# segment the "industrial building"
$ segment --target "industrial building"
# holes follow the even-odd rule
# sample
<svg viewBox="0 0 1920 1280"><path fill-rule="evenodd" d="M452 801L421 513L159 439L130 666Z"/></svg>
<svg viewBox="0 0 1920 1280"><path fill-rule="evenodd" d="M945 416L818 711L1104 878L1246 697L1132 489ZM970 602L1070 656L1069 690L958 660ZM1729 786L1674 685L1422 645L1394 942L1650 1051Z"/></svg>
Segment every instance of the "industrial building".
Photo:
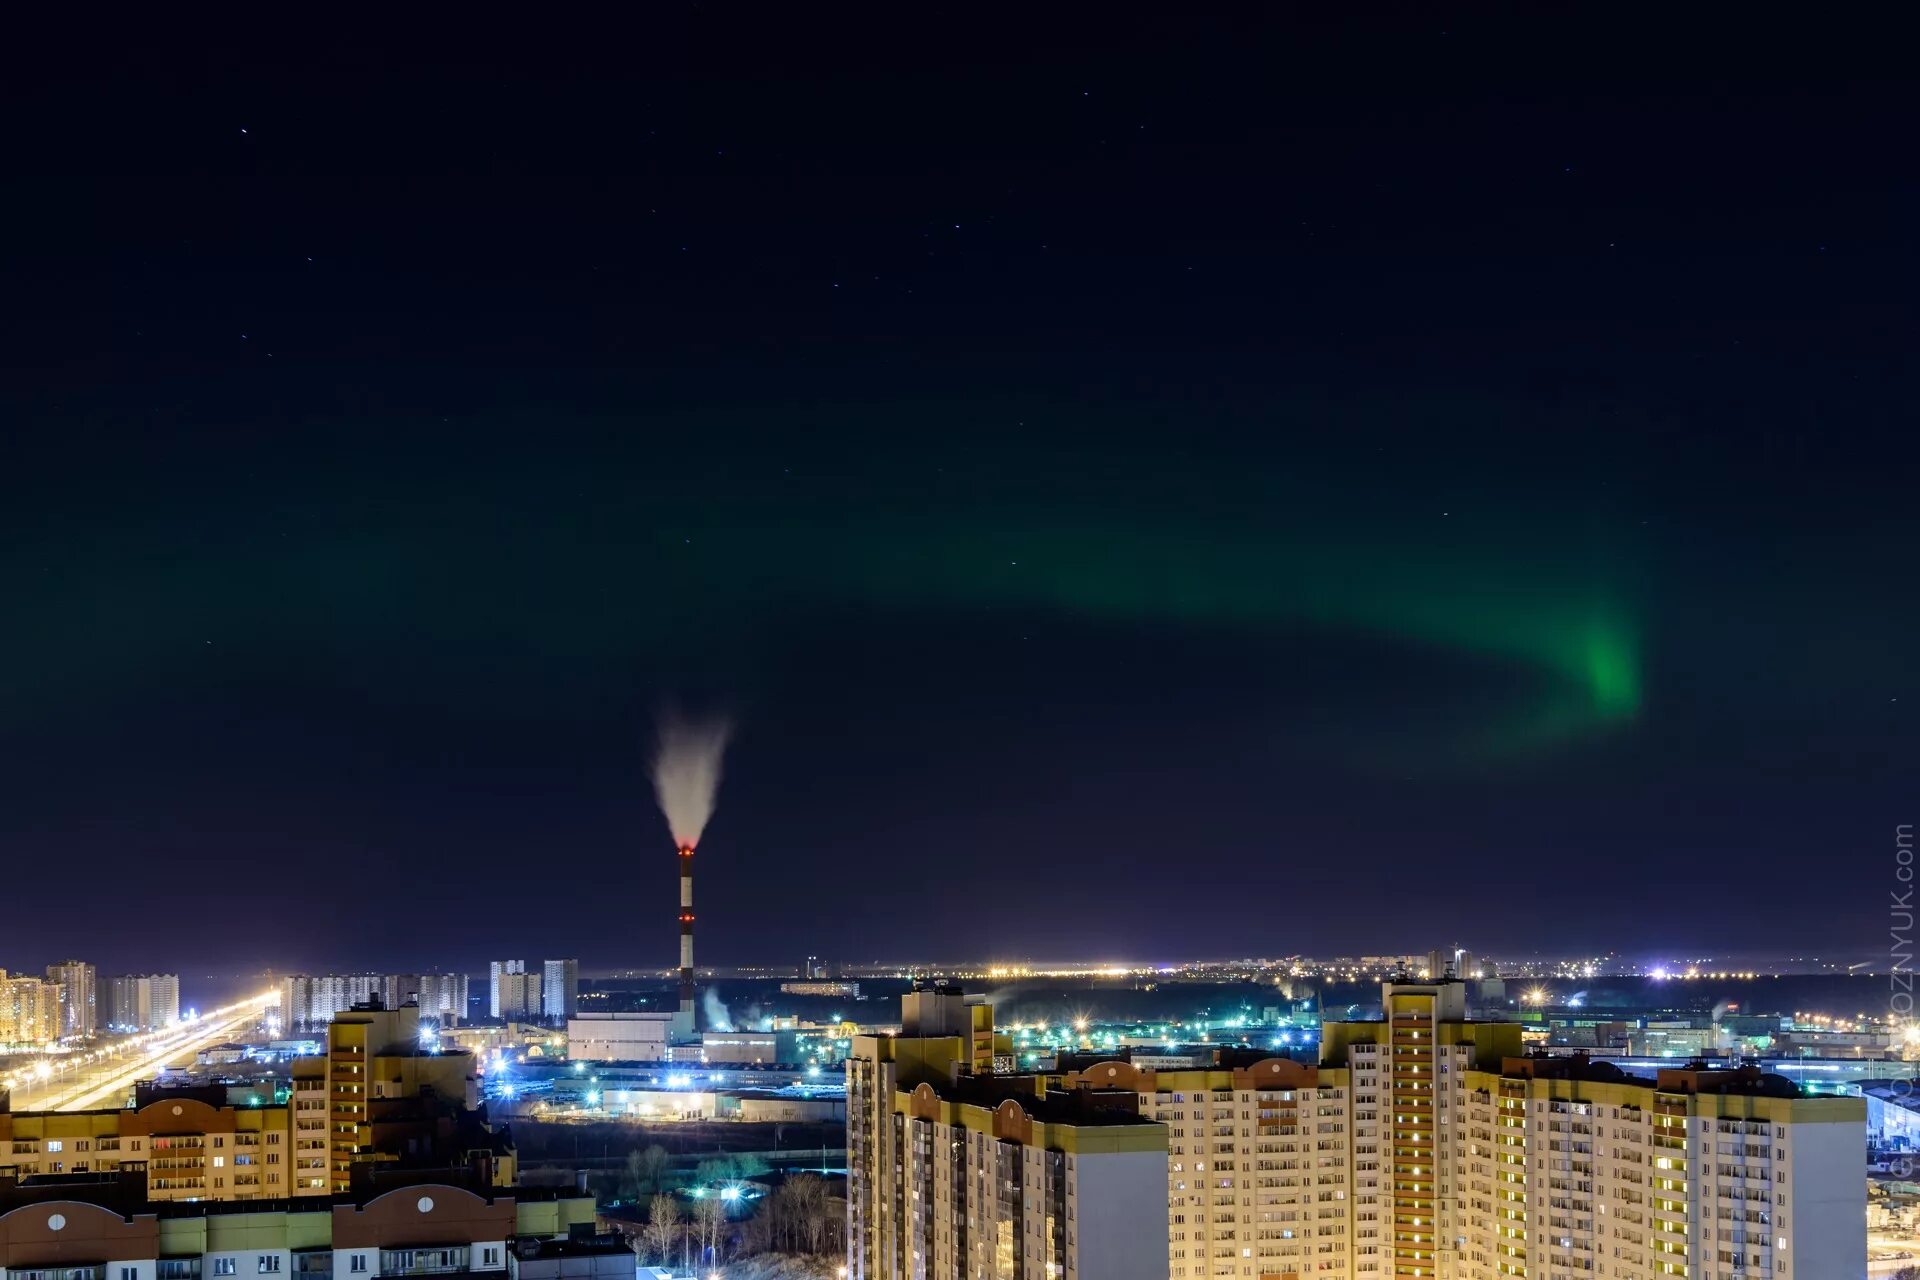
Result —
<svg viewBox="0 0 1920 1280"><path fill-rule="evenodd" d="M567 1021L567 1052L569 1057L583 1060L663 1062L667 1060L667 1047L678 1018L674 1013L627 1012L582 1012Z"/></svg>

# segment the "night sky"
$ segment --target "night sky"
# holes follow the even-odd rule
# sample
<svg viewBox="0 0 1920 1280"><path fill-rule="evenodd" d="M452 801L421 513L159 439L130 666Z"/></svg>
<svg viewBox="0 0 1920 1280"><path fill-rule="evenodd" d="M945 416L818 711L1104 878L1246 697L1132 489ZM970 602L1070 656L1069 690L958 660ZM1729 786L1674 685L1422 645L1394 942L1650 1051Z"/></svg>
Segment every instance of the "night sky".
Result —
<svg viewBox="0 0 1920 1280"><path fill-rule="evenodd" d="M1029 10L654 5L622 28L542 16L503 29L97 33L11 67L0 381L1 966L31 968L73 951L115 966L469 967L493 956L578 954L589 967L673 964L676 865L644 771L661 704L728 710L740 725L699 861L700 960L1157 957L1474 948L1880 953L1894 822L1915 820L1915 201L1910 76L1885 32L1658 24L1624 14L1414 10L1361 22L1037 16Z"/></svg>

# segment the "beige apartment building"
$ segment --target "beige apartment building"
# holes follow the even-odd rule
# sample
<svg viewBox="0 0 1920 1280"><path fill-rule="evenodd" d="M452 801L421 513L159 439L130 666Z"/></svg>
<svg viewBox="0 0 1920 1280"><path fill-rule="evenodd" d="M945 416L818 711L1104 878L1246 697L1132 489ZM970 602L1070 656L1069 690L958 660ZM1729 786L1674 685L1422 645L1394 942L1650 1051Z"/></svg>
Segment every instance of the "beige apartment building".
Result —
<svg viewBox="0 0 1920 1280"><path fill-rule="evenodd" d="M62 1003L64 988L60 983L42 980L38 977L19 975L9 976L5 970L0 970L0 1046L37 1048L55 1043L63 1034Z"/></svg>
<svg viewBox="0 0 1920 1280"><path fill-rule="evenodd" d="M924 985L905 998L902 1035L856 1037L848 1066L849 1274L857 1280L973 1280L977 1277L1026 1277L1032 1280L1162 1280L1167 1250L1164 1180L1167 1164L1166 1129L1135 1114L1131 1094L1110 1090L1051 1091L1042 1077L994 1073L994 1058L1008 1053L1005 1036L995 1037L988 1005L966 1002L958 987Z"/></svg>
<svg viewBox="0 0 1920 1280"><path fill-rule="evenodd" d="M76 1112L0 1113L0 1178L145 1171L147 1196L156 1201L273 1199L301 1193L292 1180L290 1112L285 1106L216 1107L192 1098L163 1098L138 1108Z"/></svg>
<svg viewBox="0 0 1920 1280"><path fill-rule="evenodd" d="M1089 1055L1070 1061L1038 1091L1064 1115L1113 1107L1116 1092L1130 1097L1136 1118L1164 1130L1165 1275L1172 1280L1764 1280L1828 1280L1865 1274L1865 1106L1860 1098L1804 1097L1789 1082L1754 1071L1664 1070L1645 1080L1581 1057L1526 1057L1517 1024L1470 1021L1462 983L1388 983L1380 1021L1325 1023L1318 1065L1226 1048L1205 1068L1155 1071ZM860 1038L849 1066L850 1270L859 1277L1003 1275L976 1254L977 1272L944 1239L975 1244L998 1224L951 1188L1023 1186L983 1158L1008 1151L990 1116L953 1126L966 1097L990 1097L995 1058L1007 1054L983 1006L959 1004L940 1016L911 1010L901 1037ZM925 1154L946 1151L956 1163L947 1183ZM1034 1253L1028 1277L1060 1261ZM931 1081L938 1113L913 1081ZM1085 1187L1076 1198L1076 1220L1088 1215Z"/></svg>

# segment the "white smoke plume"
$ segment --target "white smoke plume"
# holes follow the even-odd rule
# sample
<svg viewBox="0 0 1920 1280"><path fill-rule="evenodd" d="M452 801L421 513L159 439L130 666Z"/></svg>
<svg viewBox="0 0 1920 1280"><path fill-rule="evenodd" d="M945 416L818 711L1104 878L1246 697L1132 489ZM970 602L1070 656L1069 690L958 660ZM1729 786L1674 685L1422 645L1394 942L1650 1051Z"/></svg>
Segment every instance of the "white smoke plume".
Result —
<svg viewBox="0 0 1920 1280"><path fill-rule="evenodd" d="M669 711L660 717L657 749L651 765L658 802L678 846L695 846L712 814L722 770L722 758L732 730L731 722L719 716L691 720Z"/></svg>
<svg viewBox="0 0 1920 1280"><path fill-rule="evenodd" d="M730 1032L734 1030L729 1010L719 998L713 988L709 987L703 992L703 1005L707 1019L707 1029L718 1032Z"/></svg>

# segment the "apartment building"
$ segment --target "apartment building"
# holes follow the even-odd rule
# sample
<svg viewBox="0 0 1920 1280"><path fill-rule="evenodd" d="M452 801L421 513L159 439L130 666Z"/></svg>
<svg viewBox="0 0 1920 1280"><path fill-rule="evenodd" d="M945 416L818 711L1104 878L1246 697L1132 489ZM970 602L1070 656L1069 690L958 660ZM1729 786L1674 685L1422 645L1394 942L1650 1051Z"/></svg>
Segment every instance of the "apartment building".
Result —
<svg viewBox="0 0 1920 1280"><path fill-rule="evenodd" d="M458 1144L454 1157L483 1170L494 1185L510 1185L515 1171L511 1148L485 1125L479 1102L474 1057L464 1049L425 1049L420 1045L418 1008L369 1005L339 1013L329 1025L324 1073L318 1077L305 1065L295 1070L295 1105L314 1102L312 1085L322 1082L326 1107L329 1190L341 1193L349 1188L356 1163L387 1160L410 1143L429 1136ZM303 1160L311 1160L311 1148L303 1148ZM447 1118L460 1122L448 1129Z"/></svg>
<svg viewBox="0 0 1920 1280"><path fill-rule="evenodd" d="M384 1277L488 1274L529 1280L602 1280L632 1280L634 1255L624 1241L591 1235L596 1209L592 1196L571 1189L495 1188L429 1181L384 1186L357 1194L236 1206L213 1202L152 1206L111 1178L77 1178L46 1186L13 1185L0 1178L0 1274L11 1280L211 1280L218 1277L283 1277L287 1280L380 1280Z"/></svg>
<svg viewBox="0 0 1920 1280"><path fill-rule="evenodd" d="M312 1029L327 1025L336 1015L360 1005L378 1003L393 1009L414 1002L424 1017L433 1018L441 1026L451 1026L466 1017L470 980L462 974L387 974L368 972L343 974L289 975L281 980L281 1016L288 1026Z"/></svg>
<svg viewBox="0 0 1920 1280"><path fill-rule="evenodd" d="M1351 1122L1347 1075L1252 1051L1221 1050L1210 1067L1154 1071L1123 1061L1091 1061L1061 1078L1067 1087L1121 1089L1137 1093L1140 1116L1167 1126L1168 1276L1175 1280L1199 1280L1203 1277L1352 1276L1356 1260L1353 1243L1359 1206L1353 1192L1357 1172L1349 1153Z"/></svg>
<svg viewBox="0 0 1920 1280"><path fill-rule="evenodd" d="M165 1029L179 1022L179 980L177 975L167 974L118 975L110 980L107 1019L110 1028L121 1031L148 1031Z"/></svg>
<svg viewBox="0 0 1920 1280"><path fill-rule="evenodd" d="M577 959L544 960L540 990L543 1016L549 1019L561 1021L578 1013L578 992L579 968Z"/></svg>
<svg viewBox="0 0 1920 1280"><path fill-rule="evenodd" d="M1518 1024L1469 1021L1465 983L1454 980L1420 983L1386 983L1382 989L1382 1019L1377 1022L1330 1022L1322 1025L1322 1066L1348 1069L1351 1153L1355 1210L1353 1237L1355 1279L1478 1274L1459 1271L1458 1244L1466 1229L1464 1138L1468 1075L1476 1070L1498 1074L1503 1062L1522 1053L1522 1029Z"/></svg>
<svg viewBox="0 0 1920 1280"><path fill-rule="evenodd" d="M1316 1066L1234 1049L1209 1050L1210 1065L1159 1070L1089 1054L1062 1060L1058 1089L1130 1090L1141 1116L1167 1126L1168 1276L1173 1280L1426 1280L1652 1280L1683 1276L1691 1280L1817 1280L1865 1274L1865 1103L1862 1099L1802 1096L1790 1082L1752 1070L1671 1069L1641 1079L1583 1057L1523 1056L1518 1025L1470 1021L1461 983L1387 983L1379 1021L1326 1023Z"/></svg>
<svg viewBox="0 0 1920 1280"><path fill-rule="evenodd" d="M397 1007L411 1002L417 1005L423 1019L430 1018L443 1028L457 1025L468 1017L470 980L466 975L449 973L392 974L386 979L384 1003L390 1007Z"/></svg>
<svg viewBox="0 0 1920 1280"><path fill-rule="evenodd" d="M264 1199L293 1195L291 1113L286 1106L218 1107L190 1097L169 1097L135 1108L82 1112L0 1113L0 1179L48 1178L76 1174L144 1174L145 1196L155 1201Z"/></svg>
<svg viewBox="0 0 1920 1280"><path fill-rule="evenodd" d="M922 983L903 1002L904 1027L899 1037L856 1036L848 1064L849 1274L859 1280L965 1280L982 1275L1080 1280L1164 1280L1167 1253L1165 1183L1168 1160L1165 1127L1137 1115L1132 1094L1118 1090L1051 1090L1043 1077L995 1073L995 1059L1011 1053L1004 1036L995 1037L988 1005L967 1002L958 986Z"/></svg>
<svg viewBox="0 0 1920 1280"><path fill-rule="evenodd" d="M1864 1147L1864 1099L1802 1096L1787 1080L1754 1070L1661 1069L1652 1082L1627 1077L1616 1067L1578 1057L1510 1060L1499 1074L1473 1073L1467 1081L1466 1230L1452 1242L1473 1275L1518 1276L1586 1275L1632 1280L1656 1277L1733 1280L1843 1277L1866 1274Z"/></svg>
<svg viewBox="0 0 1920 1280"><path fill-rule="evenodd" d="M31 976L19 975L9 976L5 970L0 970L0 1046L36 1048L52 1044L62 1036L62 1002L64 988L59 984Z"/></svg>
<svg viewBox="0 0 1920 1280"><path fill-rule="evenodd" d="M491 1017L509 1020L542 1017L544 1006L542 995L543 971L528 972L525 960L490 961L489 1009Z"/></svg>
<svg viewBox="0 0 1920 1280"><path fill-rule="evenodd" d="M92 964L77 960L69 960L48 966L46 973L47 981L61 986L61 1036L78 1038L94 1035L99 1025L97 969Z"/></svg>
<svg viewBox="0 0 1920 1280"><path fill-rule="evenodd" d="M363 972L359 973L313 975L301 974L289 975L281 979L280 1015L289 1028L317 1028L327 1025L337 1013L378 1000L386 1004L386 976L378 973Z"/></svg>

